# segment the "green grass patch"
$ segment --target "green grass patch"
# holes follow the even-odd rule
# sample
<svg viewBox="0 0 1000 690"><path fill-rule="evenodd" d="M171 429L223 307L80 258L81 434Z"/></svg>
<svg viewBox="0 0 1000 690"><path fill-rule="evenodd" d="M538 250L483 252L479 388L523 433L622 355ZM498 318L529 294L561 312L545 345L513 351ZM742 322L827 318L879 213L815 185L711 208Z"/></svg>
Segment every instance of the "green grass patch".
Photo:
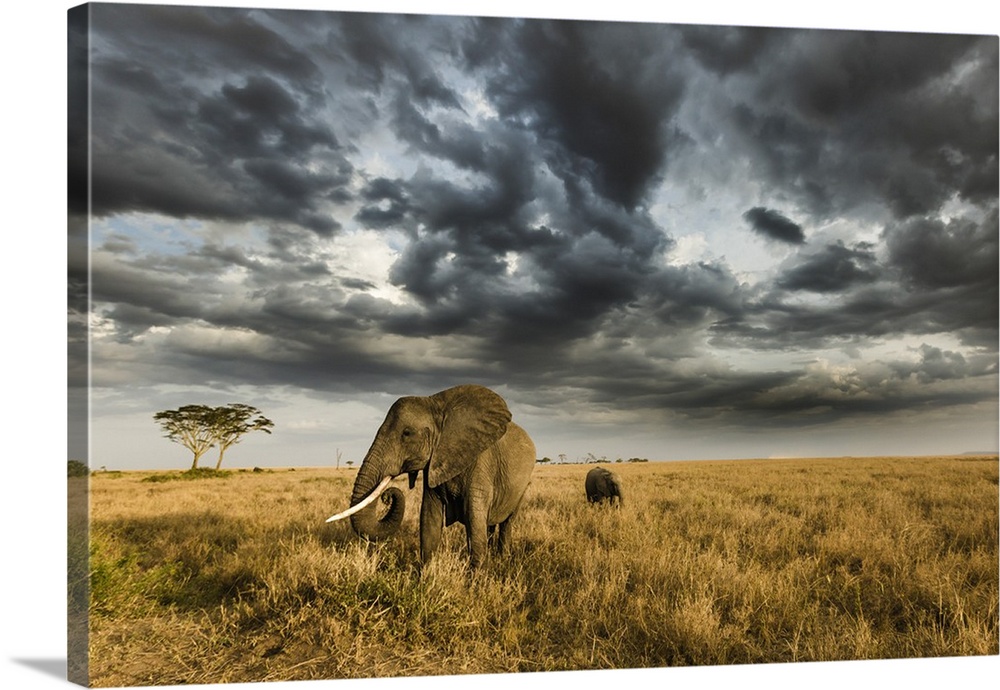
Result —
<svg viewBox="0 0 1000 690"><path fill-rule="evenodd" d="M231 477L234 472L226 470L218 470L211 468L195 468L180 472L160 473L150 475L142 479L143 482L154 483L159 483L173 481L187 481L203 479L225 479Z"/></svg>

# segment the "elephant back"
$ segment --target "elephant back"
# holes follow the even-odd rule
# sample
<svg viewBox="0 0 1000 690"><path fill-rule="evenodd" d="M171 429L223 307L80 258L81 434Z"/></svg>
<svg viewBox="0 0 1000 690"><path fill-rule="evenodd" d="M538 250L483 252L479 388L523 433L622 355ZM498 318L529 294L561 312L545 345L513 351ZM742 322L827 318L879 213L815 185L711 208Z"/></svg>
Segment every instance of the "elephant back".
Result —
<svg viewBox="0 0 1000 690"><path fill-rule="evenodd" d="M608 469L601 467L595 467L588 472L585 479L585 490L589 502L599 502L605 499L620 495L619 491L620 483L616 475Z"/></svg>

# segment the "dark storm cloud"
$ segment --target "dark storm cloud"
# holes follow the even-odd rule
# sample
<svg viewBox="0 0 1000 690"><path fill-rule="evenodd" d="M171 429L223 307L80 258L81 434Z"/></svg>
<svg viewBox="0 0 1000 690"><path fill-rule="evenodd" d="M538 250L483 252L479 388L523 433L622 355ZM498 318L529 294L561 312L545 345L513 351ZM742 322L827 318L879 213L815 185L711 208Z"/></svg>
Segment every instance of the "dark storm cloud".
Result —
<svg viewBox="0 0 1000 690"><path fill-rule="evenodd" d="M740 282L725 265L701 262L697 264L666 268L660 271L648 281L649 289L646 296L650 313L668 327L692 328L744 313L748 296Z"/></svg>
<svg viewBox="0 0 1000 690"><path fill-rule="evenodd" d="M154 348L159 368L182 367L192 382L210 377L329 390L474 379L531 390L542 382L551 397L572 391L588 404L703 420L779 420L801 413L801 423L920 406L988 401L997 336L997 48L995 39L757 29L377 15L105 6L95 17L93 210L103 220L135 212L254 226L262 239L223 235L167 249L108 234L94 256L94 296L117 344ZM752 281L721 258L685 260L666 226L703 235L734 232L743 218L753 232L778 245L781 264L754 266ZM980 358L928 344L902 362L883 362L851 378L816 365L810 349L859 348L876 339L932 338L944 334L982 352ZM664 215L664 194L720 201L731 192L741 206L692 219ZM378 237L386 252L347 261L336 249L354 231ZM868 239L823 239L822 228L832 221L865 225ZM798 353L779 367L754 364L746 353ZM957 209L946 221L939 212L949 202ZM794 209L795 221L774 208Z"/></svg>
<svg viewBox="0 0 1000 690"><path fill-rule="evenodd" d="M459 107L459 102L453 90L446 85L428 60L428 53L449 51L451 38L438 34L438 29L454 26L455 20L407 15L393 15L358 13L344 13L335 18L337 25L335 32L340 45L333 50L343 51L344 58L350 61L352 68L351 78L376 92L398 77L406 84L409 98L423 106L434 104L450 107Z"/></svg>
<svg viewBox="0 0 1000 690"><path fill-rule="evenodd" d="M291 222L327 235L339 226L322 207L322 201L349 199L346 186L352 171L332 130L317 110L319 70L305 53L242 13L184 8L95 7L94 24L101 27L93 60L92 208L97 217L131 211L160 213L168 216L245 221L260 218Z"/></svg>
<svg viewBox="0 0 1000 690"><path fill-rule="evenodd" d="M697 61L713 71L723 74L734 72L753 70L759 58L766 55L770 47L780 47L781 32L773 29L758 27L685 26L681 28L681 35L685 44Z"/></svg>
<svg viewBox="0 0 1000 690"><path fill-rule="evenodd" d="M475 172L482 181L472 185L424 175L408 180L373 179L360 194L368 202L355 218L369 227L425 228L402 253L389 277L421 301L428 310L424 319L410 313L391 322L394 332L437 333L490 326L499 340L579 337L593 331L595 319L614 306L632 299L660 250L669 243L659 228L643 213L630 212L579 187L578 183L567 178L562 189L576 191L571 202L549 199L554 182L536 153L539 134L492 124L480 133L462 125L444 128L429 121L412 103L396 99L394 119L397 135L418 149L462 169ZM507 285L510 255L516 256L538 285L529 293L512 293ZM541 226L530 221L540 203L549 214L549 225Z"/></svg>
<svg viewBox="0 0 1000 690"><path fill-rule="evenodd" d="M738 411L748 420L755 420L760 424L774 428L817 427L844 419L870 419L877 416L886 416L924 406L933 406L943 409L954 406L972 405L995 398L995 391L988 386L941 389L929 387L901 387L899 381L888 382L861 377L848 382L826 376L804 375L789 385L764 392L752 397Z"/></svg>
<svg viewBox="0 0 1000 690"><path fill-rule="evenodd" d="M915 219L888 227L884 233L891 263L899 269L907 281L916 287L928 289L941 288L965 288L975 291L996 291L998 280L998 215L995 209L979 224L966 219L955 219L947 222L937 219Z"/></svg>
<svg viewBox="0 0 1000 690"><path fill-rule="evenodd" d="M297 100L278 82L268 76L250 75L242 85L224 84L218 94L208 96L200 102L196 116L197 126L206 128L205 139L217 142L219 158L252 158L264 155L292 158L303 155L316 146L337 150L339 146L332 132L324 125L308 122Z"/></svg>
<svg viewBox="0 0 1000 690"><path fill-rule="evenodd" d="M958 218L947 222L936 219L917 219L888 227L883 235L889 254L889 264L901 274L900 284L904 286L913 310L924 316L927 332L937 329L951 331L968 342L995 349L998 332L997 315L1000 255L998 244L1000 229L996 206L979 222Z"/></svg>
<svg viewBox="0 0 1000 690"><path fill-rule="evenodd" d="M805 240L805 235L800 225L792 221L779 212L774 210L761 207L755 207L743 213L743 218L748 222L754 232L767 238L791 244L803 244Z"/></svg>
<svg viewBox="0 0 1000 690"><path fill-rule="evenodd" d="M488 245L495 253L517 248L526 238L524 213L526 205L534 200L535 182L531 151L521 134L498 131L488 141L478 141L476 156L468 155L472 147L446 145L431 149L435 155L460 167L472 170L485 177L484 183L459 184L442 179L425 176L416 177L407 184L415 220L425 223L431 231L454 231L458 240Z"/></svg>
<svg viewBox="0 0 1000 690"><path fill-rule="evenodd" d="M279 74L292 81L318 89L319 69L311 57L256 19L253 12L237 11L222 8L113 5L98 3L92 7L92 27L99 32L103 45L100 52L112 55L121 54L155 68L159 59L165 59L183 71L203 76L217 74L220 70L237 72L262 70ZM284 15L289 21L303 15L290 11Z"/></svg>
<svg viewBox="0 0 1000 690"><path fill-rule="evenodd" d="M888 225L881 235L885 257L880 259L875 243L830 243L820 250L791 256L771 286L755 295L747 294L741 310L733 311L710 327L717 344L768 349L792 349L824 346L866 339L915 335L926 337L936 333L949 333L971 347L983 347L995 353L998 330L997 314L1000 255L998 248L1000 225L995 205L981 220L920 218ZM823 301L805 306L796 297L803 292L824 296Z"/></svg>
<svg viewBox="0 0 1000 690"><path fill-rule="evenodd" d="M682 98L683 81L671 72L669 63L656 64L665 34L654 26L601 24L582 22L528 22L501 55L505 61L497 76L489 80L489 89L503 117L529 123L543 145L551 147L546 153L547 163L569 184L578 179L586 180L598 194L629 209L638 205L663 171L672 137L671 116Z"/></svg>
<svg viewBox="0 0 1000 690"><path fill-rule="evenodd" d="M901 378L914 377L922 383L929 383L937 381L951 381L960 380L989 373L990 362L985 358L977 358L978 361L970 361L960 353L945 350L924 344L919 349L920 361L908 367L904 367L896 364L897 373Z"/></svg>
<svg viewBox="0 0 1000 690"><path fill-rule="evenodd" d="M729 77L732 89L744 94L731 113L734 133L752 153L760 179L795 197L820 217L849 212L860 204L873 201L887 205L899 218L932 212L954 195L976 203L995 198L997 185L997 82L997 42L994 38L951 35L892 34L872 32L774 30L769 41L755 44L755 60ZM724 30L715 37L725 54L731 36ZM710 37L703 32L701 53L708 49Z"/></svg>
<svg viewBox="0 0 1000 690"><path fill-rule="evenodd" d="M861 284L871 283L878 279L877 259L874 253L874 245L870 243L860 243L852 247L846 247L842 241L826 246L821 252L809 257L788 271L778 279L777 286L789 290L803 290L821 293L840 292Z"/></svg>

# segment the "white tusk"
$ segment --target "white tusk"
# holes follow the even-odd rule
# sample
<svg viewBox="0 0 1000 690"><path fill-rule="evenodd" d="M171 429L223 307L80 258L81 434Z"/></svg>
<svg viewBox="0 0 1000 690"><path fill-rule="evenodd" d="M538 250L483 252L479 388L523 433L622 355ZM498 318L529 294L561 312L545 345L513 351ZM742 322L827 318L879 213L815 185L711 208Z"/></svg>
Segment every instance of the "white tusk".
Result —
<svg viewBox="0 0 1000 690"><path fill-rule="evenodd" d="M389 484L394 477L388 476L381 481L369 495L357 504L338 514L332 516L326 520L327 523L336 521L347 517L363 509L379 497L379 496Z"/></svg>

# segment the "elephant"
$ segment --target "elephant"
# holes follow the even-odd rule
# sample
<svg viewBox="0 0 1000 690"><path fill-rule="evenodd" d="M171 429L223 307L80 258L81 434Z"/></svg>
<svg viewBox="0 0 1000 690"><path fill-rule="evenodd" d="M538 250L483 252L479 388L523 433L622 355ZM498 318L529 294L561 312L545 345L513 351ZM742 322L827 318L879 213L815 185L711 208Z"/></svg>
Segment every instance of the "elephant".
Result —
<svg viewBox="0 0 1000 690"><path fill-rule="evenodd" d="M592 503L599 503L606 499L612 504L623 505L623 496L620 478L613 472L603 467L595 467L588 472L585 479L585 488L588 500Z"/></svg>
<svg viewBox="0 0 1000 690"><path fill-rule="evenodd" d="M514 422L508 406L500 395L482 385L459 385L426 397L414 396L401 397L390 407L360 467L353 486L350 508L328 519L327 523L350 516L353 530L367 540L385 539L397 531L405 513L404 492L387 484L395 477L406 473L412 490L421 471L423 488L420 515L420 561L427 564L440 543L443 527L458 522L465 526L470 563L474 569L485 561L488 540L498 553L507 550L511 524L524 496L536 461L535 446L526 431ZM374 500L380 496L390 507L380 520Z"/></svg>

